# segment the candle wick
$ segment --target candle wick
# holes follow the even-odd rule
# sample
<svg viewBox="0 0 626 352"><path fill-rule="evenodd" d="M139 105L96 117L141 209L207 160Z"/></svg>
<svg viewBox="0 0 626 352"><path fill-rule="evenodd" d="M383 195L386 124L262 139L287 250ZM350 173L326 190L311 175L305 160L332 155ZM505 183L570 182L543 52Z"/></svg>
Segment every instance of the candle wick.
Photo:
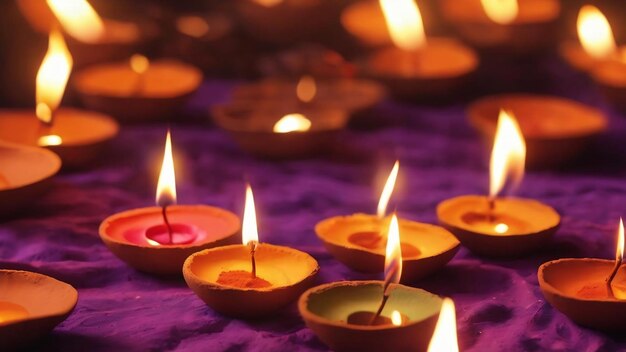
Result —
<svg viewBox="0 0 626 352"><path fill-rule="evenodd" d="M606 281L608 291L611 297L615 297L613 292L612 283L615 278L618 271L622 264L622 258L615 260L615 264L609 276Z"/></svg>
<svg viewBox="0 0 626 352"><path fill-rule="evenodd" d="M142 91L145 84L145 73L141 72L136 72L136 83L133 92L135 96L140 96Z"/></svg>
<svg viewBox="0 0 626 352"><path fill-rule="evenodd" d="M168 231L169 239L169 244L173 244L173 231L170 223L168 218L166 208L167 210L167 205L162 207L162 213L163 219Z"/></svg>
<svg viewBox="0 0 626 352"><path fill-rule="evenodd" d="M249 242L251 261L251 273L253 278L256 278L256 263L255 254L257 247L258 243L255 241L251 241Z"/></svg>
<svg viewBox="0 0 626 352"><path fill-rule="evenodd" d="M491 195L488 199L488 212L487 214L488 222L492 223L495 222L495 217L494 213L495 209L495 197L491 197Z"/></svg>
<svg viewBox="0 0 626 352"><path fill-rule="evenodd" d="M369 325L373 325L380 316L385 306L390 295L389 286L390 288L391 281L395 274L398 269L396 267L386 275L385 279L383 283L383 297L381 303L372 319L370 320Z"/></svg>

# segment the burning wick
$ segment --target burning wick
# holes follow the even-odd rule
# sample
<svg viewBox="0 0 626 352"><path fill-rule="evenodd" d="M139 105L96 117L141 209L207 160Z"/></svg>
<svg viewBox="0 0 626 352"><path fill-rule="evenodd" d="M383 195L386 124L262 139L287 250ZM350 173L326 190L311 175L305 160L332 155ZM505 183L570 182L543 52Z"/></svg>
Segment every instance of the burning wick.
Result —
<svg viewBox="0 0 626 352"><path fill-rule="evenodd" d="M145 73L148 69L150 65L148 58L142 55L138 54L133 54L130 59L130 66L133 72L135 72L137 76L136 85L134 91L137 96L141 93L142 89L145 85Z"/></svg>
<svg viewBox="0 0 626 352"><path fill-rule="evenodd" d="M411 75L416 71L419 65L419 57L421 56L416 54L426 46L427 40L420 10L414 0L379 0L392 42L405 53L400 64L406 74Z"/></svg>
<svg viewBox="0 0 626 352"><path fill-rule="evenodd" d="M256 278L256 266L255 253L257 248L258 242L255 241L251 241L247 243L250 248L251 264L251 272L252 278Z"/></svg>
<svg viewBox="0 0 626 352"><path fill-rule="evenodd" d="M244 208L242 232L244 242L249 246L251 262L251 274L253 279L257 278L256 271L256 266L255 253L259 244L258 239L258 230L256 226L256 214L254 204L254 196L250 185L247 183L246 190L245 206Z"/></svg>
<svg viewBox="0 0 626 352"><path fill-rule="evenodd" d="M169 244L173 244L173 231L167 215L167 205L166 205L162 207L162 215L164 223L165 224L168 231L169 239Z"/></svg>
<svg viewBox="0 0 626 352"><path fill-rule="evenodd" d="M385 217L386 211L396 183L400 164L397 159L388 177L380 196L379 202L377 206L377 215L380 220L383 220ZM383 238L380 230L377 237L376 243L380 242Z"/></svg>
<svg viewBox="0 0 626 352"><path fill-rule="evenodd" d="M612 283L615 278L617 273L623 262L624 240L624 227L622 218L620 216L620 222L618 232L618 241L616 253L616 261L611 273L607 279L606 282L608 289L609 294L613 297L615 297L613 292Z"/></svg>
<svg viewBox="0 0 626 352"><path fill-rule="evenodd" d="M157 205L162 208L162 215L164 223L168 231L169 239L169 244L173 244L173 231L167 215L167 207L176 204L176 196L175 175L171 142L171 134L168 128L163 159L157 187L156 200Z"/></svg>

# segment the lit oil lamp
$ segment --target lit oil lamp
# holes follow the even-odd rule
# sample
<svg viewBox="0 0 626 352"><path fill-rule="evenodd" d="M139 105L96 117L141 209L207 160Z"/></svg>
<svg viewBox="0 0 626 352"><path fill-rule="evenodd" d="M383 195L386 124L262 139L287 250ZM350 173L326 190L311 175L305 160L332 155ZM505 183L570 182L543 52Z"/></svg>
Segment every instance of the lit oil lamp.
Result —
<svg viewBox="0 0 626 352"><path fill-rule="evenodd" d="M608 129L608 119L602 111L578 102L558 97L527 94L505 94L482 98L470 105L467 109L467 113L470 123L481 135L486 144L490 145L494 138L501 108L503 107L515 115L522 133L526 140L527 150L526 166L530 168L551 168L573 161L578 157Z"/></svg>
<svg viewBox="0 0 626 352"><path fill-rule="evenodd" d="M462 244L474 252L481 255L507 257L524 254L547 245L560 223L560 216L554 209L535 200L520 198L499 196L507 184L511 190L516 188L523 178L526 150L525 142L517 122L509 112L501 111L499 118L490 163L490 179L489 196L462 196L446 200L437 206L437 215L440 222L457 236Z"/></svg>
<svg viewBox="0 0 626 352"><path fill-rule="evenodd" d="M2 286L0 293L0 339L4 351L20 350L24 349L46 335L69 316L77 303L78 293L75 288L66 283L41 274L26 271L0 270L0 282Z"/></svg>
<svg viewBox="0 0 626 352"><path fill-rule="evenodd" d="M309 290L302 295L299 301L299 311L307 326L326 344L334 351L349 351L412 350L421 351L425 350L432 333L442 299L423 290L409 287L398 284L403 272L403 263L400 242L400 229L395 213L391 219L388 231L384 269L385 275L384 281L346 281L320 285Z"/></svg>
<svg viewBox="0 0 626 352"><path fill-rule="evenodd" d="M168 131L166 140L165 151L157 188L156 201L157 207L134 209L110 216L101 223L99 233L102 240L113 253L131 266L141 271L161 275L180 275L183 263L188 256L200 250L237 242L240 227L238 217L227 210L203 205L176 205L177 201L174 166L172 154L171 139Z"/></svg>
<svg viewBox="0 0 626 352"><path fill-rule="evenodd" d="M224 315L241 318L255 318L270 315L297 299L301 293L312 285L319 270L317 261L308 254L288 247L259 242L253 194L249 184L246 190L246 197L242 229L242 244L215 248L194 253L185 261L183 269L184 278L188 285L209 307Z"/></svg>
<svg viewBox="0 0 626 352"><path fill-rule="evenodd" d="M150 120L161 120L168 117L174 117L182 108L187 100L198 89L202 82L203 76L202 72L193 66L171 59L164 59L151 62L144 55L134 54L128 61L93 65L77 73L74 82L74 87L85 106L97 111L101 111L116 117L125 122L134 122Z"/></svg>
<svg viewBox="0 0 626 352"><path fill-rule="evenodd" d="M464 40L479 49L501 53L519 54L528 54L543 50L548 50L553 48L558 38L558 22L560 17L561 9L559 0L472 0L462 1L446 0L441 2L441 8L443 15Z"/></svg>
<svg viewBox="0 0 626 352"><path fill-rule="evenodd" d="M377 215L355 214L348 216L339 216L326 219L318 223L315 228L316 233L327 249L335 258L351 268L358 271L372 273L380 272L383 267L386 239L383 231L387 226L386 209L394 188L399 168L399 162L396 162L382 191L377 210ZM400 219L399 224L402 234L401 243L404 265L404 282L412 282L420 279L441 268L452 259L458 250L460 243L451 233L440 227L408 220Z"/></svg>
<svg viewBox="0 0 626 352"><path fill-rule="evenodd" d="M379 7L371 6L376 11L381 11L387 23L389 34L395 46L380 49L367 59L362 69L364 75L378 80L386 85L394 96L408 100L419 99L431 101L449 96L451 91L459 89L468 78L478 67L479 60L474 51L456 40L447 38L427 38L424 29L419 9L413 0L380 0Z"/></svg>
<svg viewBox="0 0 626 352"><path fill-rule="evenodd" d="M61 34L56 31L50 33L49 46L36 78L36 102L35 117L32 112L21 110L0 110L0 140L21 144L47 147L56 152L63 160L64 165L72 167L81 166L93 159L109 140L116 136L118 129L117 123L111 118L105 115L77 109L57 109L61 102L72 67L72 59Z"/></svg>
<svg viewBox="0 0 626 352"><path fill-rule="evenodd" d="M456 328L456 320L455 305L452 299L448 298L444 298L442 304L437 323L428 347L428 352L459 352L458 342Z"/></svg>
<svg viewBox="0 0 626 352"><path fill-rule="evenodd" d="M615 260L609 260L590 258L572 258L555 260L542 264L538 271L538 280L543 294L547 301L558 310L580 325L606 331L618 331L623 332L626 328L626 274L622 268L624 249L624 230L622 218L620 219Z"/></svg>

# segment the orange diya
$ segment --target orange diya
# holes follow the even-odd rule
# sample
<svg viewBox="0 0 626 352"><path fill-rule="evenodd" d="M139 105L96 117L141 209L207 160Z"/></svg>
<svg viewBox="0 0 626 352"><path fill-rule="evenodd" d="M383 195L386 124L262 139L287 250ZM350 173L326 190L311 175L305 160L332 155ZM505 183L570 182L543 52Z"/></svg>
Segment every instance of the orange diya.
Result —
<svg viewBox="0 0 626 352"><path fill-rule="evenodd" d="M382 230L387 226L386 209L395 184L399 168L399 162L396 162L387 180L379 201L377 215L358 214L328 218L318 223L315 228L317 236L324 244L326 248L335 258L356 271L373 273L380 272L384 262L385 236ZM399 224L402 234L401 243L404 265L404 273L403 278L408 282L412 282L426 276L442 267L454 257L459 247L459 241L449 232L441 227L400 219Z"/></svg>
<svg viewBox="0 0 626 352"><path fill-rule="evenodd" d="M308 254L288 247L268 244L259 242L253 194L249 184L246 190L246 197L242 229L242 245L232 245L205 250L193 254L184 262L183 273L186 282L196 295L215 311L228 316L240 318L257 318L270 315L292 302L305 290L311 286L319 270L318 262Z"/></svg>
<svg viewBox="0 0 626 352"><path fill-rule="evenodd" d="M180 275L183 263L188 256L200 250L235 243L240 229L238 216L221 208L202 205L177 205L176 184L170 134L168 130L162 166L157 187L156 199L157 207L134 209L110 216L101 223L99 230L100 238L114 254L131 266L141 271L161 275Z"/></svg>
<svg viewBox="0 0 626 352"><path fill-rule="evenodd" d="M626 274L622 268L624 249L624 231L623 222L620 217L616 255L615 261L590 258L572 258L555 260L542 264L538 270L538 279L542 293L548 302L558 310L580 325L601 330L622 332L626 330Z"/></svg>
<svg viewBox="0 0 626 352"><path fill-rule="evenodd" d="M50 33L49 46L36 78L36 104L35 114L29 111L19 110L0 110L0 140L21 144L46 147L57 153L63 160L64 165L72 167L81 166L90 161L98 154L108 141L117 135L119 125L111 118L102 114L76 109L58 109L72 68L72 58L60 33L55 31Z"/></svg>
<svg viewBox="0 0 626 352"><path fill-rule="evenodd" d="M462 196L443 201L437 206L437 215L440 222L457 236L463 245L477 254L502 257L525 254L548 244L552 236L560 224L560 216L554 209L535 200L520 198L498 196L508 182L513 190L518 186L523 177L526 151L526 145L517 122L510 113L501 110L490 163L490 187L489 196Z"/></svg>

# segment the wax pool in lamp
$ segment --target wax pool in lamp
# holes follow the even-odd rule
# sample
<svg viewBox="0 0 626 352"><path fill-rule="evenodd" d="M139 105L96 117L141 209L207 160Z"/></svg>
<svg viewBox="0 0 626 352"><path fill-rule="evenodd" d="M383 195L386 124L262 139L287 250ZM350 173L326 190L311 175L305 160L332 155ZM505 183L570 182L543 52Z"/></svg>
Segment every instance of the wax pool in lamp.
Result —
<svg viewBox="0 0 626 352"><path fill-rule="evenodd" d="M180 275L183 262L191 254L200 250L228 244L235 243L240 230L238 217L229 211L215 207L200 205L176 205L176 196L175 175L170 135L168 131L161 171L158 182L156 199L158 207L135 209L113 215L104 220L100 226L99 232L102 240L113 253L131 266L141 271L163 275Z"/></svg>
<svg viewBox="0 0 626 352"><path fill-rule="evenodd" d="M558 27L561 9L559 0L469 0L463 1L445 0L440 3L443 15L464 40L477 48L503 54L530 54L553 48L558 38Z"/></svg>
<svg viewBox="0 0 626 352"><path fill-rule="evenodd" d="M615 260L609 260L589 258L571 258L554 260L541 265L538 271L538 280L543 294L549 303L578 324L597 329L608 331L618 331L622 332L626 330L626 273L623 269L624 237L623 221L620 219Z"/></svg>
<svg viewBox="0 0 626 352"><path fill-rule="evenodd" d="M104 145L118 133L118 124L111 118L102 114L76 109L57 109L62 99L66 84L72 68L72 60L61 34L54 31L50 33L49 47L36 78L37 83L36 97L37 105L35 111L17 110L0 110L0 140L21 144L47 147L56 152L63 159L64 165L72 167L81 166L95 158Z"/></svg>
<svg viewBox="0 0 626 352"><path fill-rule="evenodd" d="M523 176L526 151L526 145L517 123L513 116L505 111L501 111L491 157L490 168L490 189L489 196L463 196L450 199L438 204L437 213L440 222L457 236L461 242L473 252L484 255L505 257L525 254L548 244L551 237L560 224L560 216L554 209L535 200L519 198L498 196L507 184L512 190L518 186Z"/></svg>
<svg viewBox="0 0 626 352"><path fill-rule="evenodd" d="M270 315L292 302L305 290L310 287L319 269L318 265L314 258L303 252L283 246L278 246L259 242L256 223L253 194L249 185L246 190L246 198L242 230L242 244L210 249L193 254L184 262L183 273L188 286L209 306L216 311L229 316L240 318L255 318Z"/></svg>

